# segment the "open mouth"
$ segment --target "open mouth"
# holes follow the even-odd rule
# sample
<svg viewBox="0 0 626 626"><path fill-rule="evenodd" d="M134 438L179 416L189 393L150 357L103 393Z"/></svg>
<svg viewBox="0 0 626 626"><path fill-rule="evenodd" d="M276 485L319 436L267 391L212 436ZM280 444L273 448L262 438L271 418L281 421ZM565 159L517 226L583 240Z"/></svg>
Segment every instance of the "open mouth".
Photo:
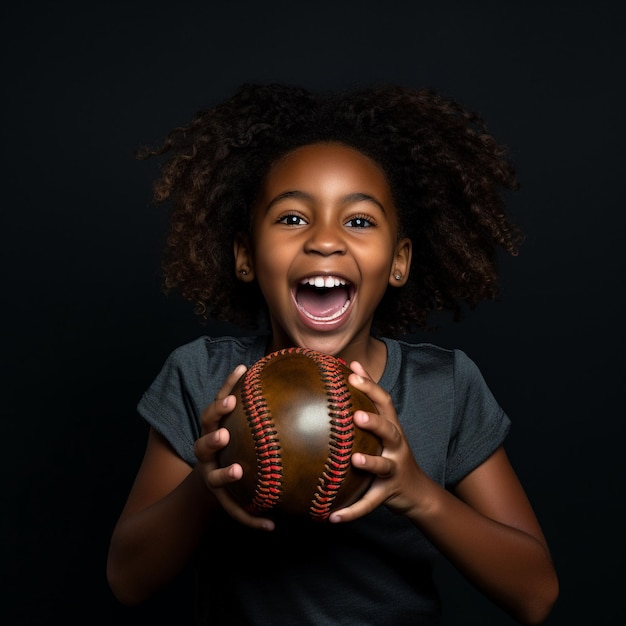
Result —
<svg viewBox="0 0 626 626"><path fill-rule="evenodd" d="M311 320L322 322L329 322L338 318L349 308L352 298L354 289L350 283L343 279L331 276L314 276L302 280L296 287L295 300L302 313Z"/></svg>

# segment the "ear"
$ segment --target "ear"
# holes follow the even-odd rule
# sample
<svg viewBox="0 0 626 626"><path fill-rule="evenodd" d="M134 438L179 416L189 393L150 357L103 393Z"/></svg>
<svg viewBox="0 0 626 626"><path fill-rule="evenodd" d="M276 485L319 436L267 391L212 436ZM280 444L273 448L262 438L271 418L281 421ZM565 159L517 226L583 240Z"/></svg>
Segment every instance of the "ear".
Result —
<svg viewBox="0 0 626 626"><path fill-rule="evenodd" d="M389 278L389 285L396 287L403 286L407 282L410 271L412 254L412 244L411 240L407 238L403 238L396 245L395 253L391 271Z"/></svg>
<svg viewBox="0 0 626 626"><path fill-rule="evenodd" d="M254 271L252 249L249 235L243 233L239 233L235 236L234 247L234 255L236 275L238 279L244 282L251 282L254 278Z"/></svg>

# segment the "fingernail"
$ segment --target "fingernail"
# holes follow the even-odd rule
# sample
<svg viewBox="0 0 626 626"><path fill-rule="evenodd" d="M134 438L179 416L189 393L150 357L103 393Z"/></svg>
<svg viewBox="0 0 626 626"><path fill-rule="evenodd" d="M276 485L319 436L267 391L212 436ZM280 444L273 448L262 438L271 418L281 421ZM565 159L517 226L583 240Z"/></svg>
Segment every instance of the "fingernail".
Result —
<svg viewBox="0 0 626 626"><path fill-rule="evenodd" d="M359 410L354 413L355 417L360 421L366 424L369 420L369 416L367 412Z"/></svg>

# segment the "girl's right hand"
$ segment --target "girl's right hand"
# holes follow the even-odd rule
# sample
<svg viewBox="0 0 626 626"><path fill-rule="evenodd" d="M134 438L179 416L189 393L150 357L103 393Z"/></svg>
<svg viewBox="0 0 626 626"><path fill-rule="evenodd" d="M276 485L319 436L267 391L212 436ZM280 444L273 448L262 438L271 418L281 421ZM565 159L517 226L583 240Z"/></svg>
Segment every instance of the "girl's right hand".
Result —
<svg viewBox="0 0 626 626"><path fill-rule="evenodd" d="M235 384L246 370L245 365L239 365L227 378L213 402L204 409L201 422L202 435L195 441L194 450L197 461L194 471L207 488L215 497L227 513L237 521L248 526L264 530L274 530L274 523L271 519L254 516L245 511L230 495L225 486L243 478L243 470L240 464L234 463L226 467L220 467L217 460L217 453L230 442L230 432L225 428L220 428L219 424L223 417L234 410L236 403L236 398L231 392Z"/></svg>

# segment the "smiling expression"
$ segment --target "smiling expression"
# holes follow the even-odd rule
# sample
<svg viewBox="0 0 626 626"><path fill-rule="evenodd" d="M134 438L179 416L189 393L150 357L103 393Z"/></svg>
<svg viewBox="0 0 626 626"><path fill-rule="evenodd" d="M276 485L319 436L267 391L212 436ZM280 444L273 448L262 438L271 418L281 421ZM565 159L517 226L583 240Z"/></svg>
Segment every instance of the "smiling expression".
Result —
<svg viewBox="0 0 626 626"><path fill-rule="evenodd" d="M399 286L405 282L410 261L410 241L398 241L397 219L391 191L385 174L377 164L359 151L339 143L320 143L301 147L289 153L270 169L253 210L251 240L239 240L235 247L237 268L246 267L246 280L257 279L269 309L273 338L272 350L295 345L339 355L349 346L369 342L374 313L389 284ZM400 281L394 278L394 273L403 275Z"/></svg>

